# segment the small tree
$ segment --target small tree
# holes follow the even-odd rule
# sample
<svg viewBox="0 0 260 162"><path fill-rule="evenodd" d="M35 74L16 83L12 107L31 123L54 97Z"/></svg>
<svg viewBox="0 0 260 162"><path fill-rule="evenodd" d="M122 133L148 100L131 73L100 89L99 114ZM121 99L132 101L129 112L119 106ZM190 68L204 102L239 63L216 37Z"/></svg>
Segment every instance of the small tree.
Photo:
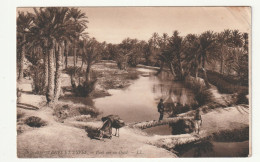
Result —
<svg viewBox="0 0 260 162"><path fill-rule="evenodd" d="M86 82L92 81L91 80L90 75L91 67L94 63L100 59L101 55L100 46L99 42L97 42L95 38L91 38L87 40L86 38L84 41L84 46L83 53L85 56L87 64L86 73Z"/></svg>
<svg viewBox="0 0 260 162"><path fill-rule="evenodd" d="M17 57L19 61L18 62L19 71L18 74L18 80L20 81L23 77L23 67L25 56L25 46L27 42L28 44L27 36L32 26L33 19L32 14L22 12L18 12L17 23L17 46L19 50L18 49Z"/></svg>

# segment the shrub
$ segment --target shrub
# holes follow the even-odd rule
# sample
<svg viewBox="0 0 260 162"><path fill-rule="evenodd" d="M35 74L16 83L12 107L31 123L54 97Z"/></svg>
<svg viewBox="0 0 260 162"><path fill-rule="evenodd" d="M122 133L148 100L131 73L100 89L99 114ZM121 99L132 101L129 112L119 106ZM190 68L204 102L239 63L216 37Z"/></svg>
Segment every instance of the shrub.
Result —
<svg viewBox="0 0 260 162"><path fill-rule="evenodd" d="M173 135L180 134L190 133L194 131L194 124L192 120L179 120L178 122L170 124L170 125L172 129L172 133Z"/></svg>
<svg viewBox="0 0 260 162"><path fill-rule="evenodd" d="M99 115L99 111L96 109L89 107L85 106L87 107L79 107L77 108L78 112L82 115L91 115L91 117L97 117Z"/></svg>
<svg viewBox="0 0 260 162"><path fill-rule="evenodd" d="M30 116L32 117L28 117L25 121L25 125L26 124L31 127L41 127L47 125L45 121L44 122L41 118L34 116Z"/></svg>
<svg viewBox="0 0 260 162"><path fill-rule="evenodd" d="M200 106L204 105L208 103L212 102L212 95L209 90L205 89L203 89L197 93L195 93L195 98L199 105Z"/></svg>
<svg viewBox="0 0 260 162"><path fill-rule="evenodd" d="M203 79L199 78L196 78L198 79L188 76L190 77L186 77L185 82L185 86L193 91L194 95L195 95L195 99L198 103L198 106L201 106L208 103L212 101L212 96L210 92L208 91L205 85L205 83Z"/></svg>
<svg viewBox="0 0 260 162"><path fill-rule="evenodd" d="M81 69L82 68L74 67L71 66L66 69L65 70L66 73L70 75L71 79L71 84L73 91L76 95L76 96L85 97L89 96L91 92L93 92L95 88L95 85L97 81L97 76L96 72L92 71L91 71L90 75L91 74L90 78L93 78L89 81L86 81L86 71Z"/></svg>
<svg viewBox="0 0 260 162"><path fill-rule="evenodd" d="M240 104L249 104L249 101L247 97L246 96L248 93L245 91L238 93L237 98L237 102L235 103Z"/></svg>
<svg viewBox="0 0 260 162"><path fill-rule="evenodd" d="M74 92L75 92L77 96L83 97L87 97L90 93L94 91L96 82L97 82L97 79L87 82L84 82L83 85L79 84L74 90Z"/></svg>

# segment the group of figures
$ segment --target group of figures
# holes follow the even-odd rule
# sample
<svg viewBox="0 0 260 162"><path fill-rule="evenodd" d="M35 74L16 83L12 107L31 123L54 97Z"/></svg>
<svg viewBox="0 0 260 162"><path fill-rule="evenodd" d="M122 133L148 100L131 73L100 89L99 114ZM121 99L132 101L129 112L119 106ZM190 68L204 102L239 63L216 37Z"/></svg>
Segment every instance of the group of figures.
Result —
<svg viewBox="0 0 260 162"><path fill-rule="evenodd" d="M194 116L194 117L195 133L199 134L201 125L202 125L202 119L200 114L200 110L198 109L197 108ZM163 101L163 99L160 99L160 101L157 106L158 110L159 114L160 112L159 121L163 120L164 113L165 107Z"/></svg>

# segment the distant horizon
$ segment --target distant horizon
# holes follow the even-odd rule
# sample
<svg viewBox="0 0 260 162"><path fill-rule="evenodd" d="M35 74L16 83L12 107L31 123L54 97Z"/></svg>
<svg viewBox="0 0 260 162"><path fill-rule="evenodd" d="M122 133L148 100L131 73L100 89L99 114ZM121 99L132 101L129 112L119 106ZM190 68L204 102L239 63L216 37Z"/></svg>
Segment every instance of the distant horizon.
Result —
<svg viewBox="0 0 260 162"><path fill-rule="evenodd" d="M200 34L208 30L216 32L220 32L226 29L237 30L244 32L250 33L251 27L251 7L79 7L80 10L85 13L88 18L88 27L85 32L88 32L90 37L95 37L100 42L114 43L117 44L128 37L148 41L154 32L158 33L161 36L164 32L171 36L174 30L178 30L181 36L184 36L190 33L193 34ZM23 8L17 8L17 11L26 11L33 12L32 8L21 7Z"/></svg>

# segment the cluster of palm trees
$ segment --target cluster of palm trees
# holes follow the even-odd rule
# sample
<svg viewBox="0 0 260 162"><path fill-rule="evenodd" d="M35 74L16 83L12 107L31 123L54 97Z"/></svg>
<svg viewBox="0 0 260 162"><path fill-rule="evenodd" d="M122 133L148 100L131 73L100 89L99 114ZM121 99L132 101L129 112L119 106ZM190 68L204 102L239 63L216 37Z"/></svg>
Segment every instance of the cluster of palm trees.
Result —
<svg viewBox="0 0 260 162"><path fill-rule="evenodd" d="M88 87L87 85L91 80L90 76L91 66L97 61L101 59L111 59L117 62L118 68L124 69L128 66L134 67L138 64L142 64L160 67L160 70L167 68L175 78L182 80L188 75L193 75L197 78L201 70L206 83L208 85L206 69L213 66L217 66L218 72L222 74L234 75L248 83L248 33L242 33L237 30L227 30L217 33L209 30L198 35L194 34L188 34L182 37L178 31L174 31L171 37L165 33L161 36L157 33L153 33L149 41L127 38L118 44L114 44L103 42L99 42L94 38L89 38L88 33L85 32L87 27L88 20L86 15L80 10L76 8L60 7L48 7L46 8L34 8L34 13L29 13L19 12L17 18L17 55L18 75L17 77L19 81L23 78L24 73L23 68L25 57L34 65L43 64L44 75L42 91L46 96L48 103L57 101L60 95L61 87L61 72L64 67L68 69L68 55L73 56L73 64L76 68L78 56L82 59L81 68L82 70L84 62L87 65L85 71L85 81L82 86ZM65 66L62 65L65 61Z"/></svg>
<svg viewBox="0 0 260 162"><path fill-rule="evenodd" d="M240 79L244 79L248 81L248 33L242 33L237 30L228 30L228 29L218 33L211 31L206 31L199 35L193 34L188 34L185 36L180 36L179 31L174 31L172 36L168 36L165 32L161 37L158 33L153 33L151 38L147 42L142 40L142 41L135 39L126 38L121 43L116 45L112 44L107 44L107 52L111 59L115 59L118 63L125 61L131 66L135 66L140 63L142 64L161 67L161 71L165 68L169 69L173 76L180 80L184 79L186 75L193 75L198 78L199 71L203 70L203 77L208 85L206 69L210 67L217 67L219 73L223 74L236 76Z"/></svg>
<svg viewBox="0 0 260 162"><path fill-rule="evenodd" d="M17 19L17 46L18 62L17 64L19 68L18 76L18 80L21 80L23 77L23 64L25 57L25 53L29 53L29 51L35 51L36 48L38 51L36 59L35 64L39 64L41 60L43 60L44 66L44 87L46 94L46 98L49 103L55 102L59 98L61 89L61 75L63 60L64 52L66 56L67 55L69 47L74 50L74 58L76 54L76 44L81 37L85 38L86 34L84 32L87 27L87 23L88 23L86 15L79 10L75 8L59 7L49 7L45 8L34 8L34 13L29 13L19 12Z"/></svg>

